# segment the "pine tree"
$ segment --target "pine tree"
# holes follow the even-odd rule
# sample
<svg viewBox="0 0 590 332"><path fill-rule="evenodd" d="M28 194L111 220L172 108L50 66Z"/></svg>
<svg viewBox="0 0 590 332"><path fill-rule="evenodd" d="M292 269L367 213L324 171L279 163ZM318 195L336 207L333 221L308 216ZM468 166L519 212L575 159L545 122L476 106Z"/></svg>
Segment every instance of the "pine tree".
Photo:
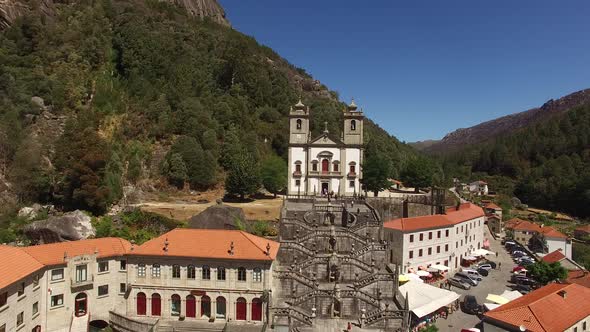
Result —
<svg viewBox="0 0 590 332"><path fill-rule="evenodd" d="M181 155L177 153L173 153L170 157L168 162L167 169L167 176L170 183L174 185L178 188L183 188L184 184L188 177L187 172L187 168L183 160Z"/></svg>

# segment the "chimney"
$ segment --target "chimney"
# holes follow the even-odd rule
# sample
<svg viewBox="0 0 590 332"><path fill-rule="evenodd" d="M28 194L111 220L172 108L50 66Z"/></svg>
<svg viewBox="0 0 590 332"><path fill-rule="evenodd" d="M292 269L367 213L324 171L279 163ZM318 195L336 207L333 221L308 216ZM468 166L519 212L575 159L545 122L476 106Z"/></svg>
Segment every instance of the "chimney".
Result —
<svg viewBox="0 0 590 332"><path fill-rule="evenodd" d="M267 243L266 250L266 255L268 256L270 255L270 251L271 247L269 243Z"/></svg>
<svg viewBox="0 0 590 332"><path fill-rule="evenodd" d="M231 241L230 246L229 254L233 256L234 254L234 243L235 242Z"/></svg>
<svg viewBox="0 0 590 332"><path fill-rule="evenodd" d="M566 299L567 295L567 292L564 290L562 290L557 293L557 294L561 296L564 299Z"/></svg>
<svg viewBox="0 0 590 332"><path fill-rule="evenodd" d="M166 254L167 254L169 249L168 246L169 248L169 243L168 238L166 238L164 243L164 247L163 249L165 253Z"/></svg>

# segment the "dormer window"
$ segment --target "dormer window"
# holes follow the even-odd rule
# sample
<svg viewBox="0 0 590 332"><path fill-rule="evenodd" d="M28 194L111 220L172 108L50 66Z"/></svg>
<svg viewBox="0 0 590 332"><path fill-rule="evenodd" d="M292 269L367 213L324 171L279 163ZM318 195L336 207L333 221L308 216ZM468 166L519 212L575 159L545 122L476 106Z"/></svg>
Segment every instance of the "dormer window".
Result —
<svg viewBox="0 0 590 332"><path fill-rule="evenodd" d="M297 130L301 130L302 128L302 121L301 119L297 119L296 122L296 128Z"/></svg>
<svg viewBox="0 0 590 332"><path fill-rule="evenodd" d="M350 125L351 131L355 131L356 129L356 122L355 120L351 120L351 124Z"/></svg>

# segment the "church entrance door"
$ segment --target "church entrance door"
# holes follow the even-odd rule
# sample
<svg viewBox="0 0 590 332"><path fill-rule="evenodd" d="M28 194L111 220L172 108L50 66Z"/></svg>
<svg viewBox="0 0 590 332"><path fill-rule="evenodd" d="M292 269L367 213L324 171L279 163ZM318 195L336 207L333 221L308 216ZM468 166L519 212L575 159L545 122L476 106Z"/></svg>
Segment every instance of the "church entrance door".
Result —
<svg viewBox="0 0 590 332"><path fill-rule="evenodd" d="M327 195L329 192L329 183L327 182L322 182L321 185L322 195Z"/></svg>

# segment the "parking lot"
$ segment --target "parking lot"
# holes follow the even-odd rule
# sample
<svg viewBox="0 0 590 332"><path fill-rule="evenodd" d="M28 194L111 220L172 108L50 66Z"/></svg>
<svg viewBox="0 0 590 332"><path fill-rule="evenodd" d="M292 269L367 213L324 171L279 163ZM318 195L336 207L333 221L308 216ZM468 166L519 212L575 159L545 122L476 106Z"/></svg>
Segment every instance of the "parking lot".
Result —
<svg viewBox="0 0 590 332"><path fill-rule="evenodd" d="M464 295L470 294L475 296L479 304L485 303L486 298L489 293L500 294L506 290L510 290L508 281L510 277L512 269L515 265L510 255L504 248L500 242L490 237L490 250L498 253L498 257L488 255L488 259L497 263L501 263L500 269L490 270L490 274L486 277L475 287L473 287L469 290L465 290L454 287L450 289L462 295L459 301L463 302ZM461 328L468 328L473 327L480 322L480 318L476 315L470 315L459 310L454 312L446 319L438 319L436 325L440 331L454 331L452 332L460 331Z"/></svg>

